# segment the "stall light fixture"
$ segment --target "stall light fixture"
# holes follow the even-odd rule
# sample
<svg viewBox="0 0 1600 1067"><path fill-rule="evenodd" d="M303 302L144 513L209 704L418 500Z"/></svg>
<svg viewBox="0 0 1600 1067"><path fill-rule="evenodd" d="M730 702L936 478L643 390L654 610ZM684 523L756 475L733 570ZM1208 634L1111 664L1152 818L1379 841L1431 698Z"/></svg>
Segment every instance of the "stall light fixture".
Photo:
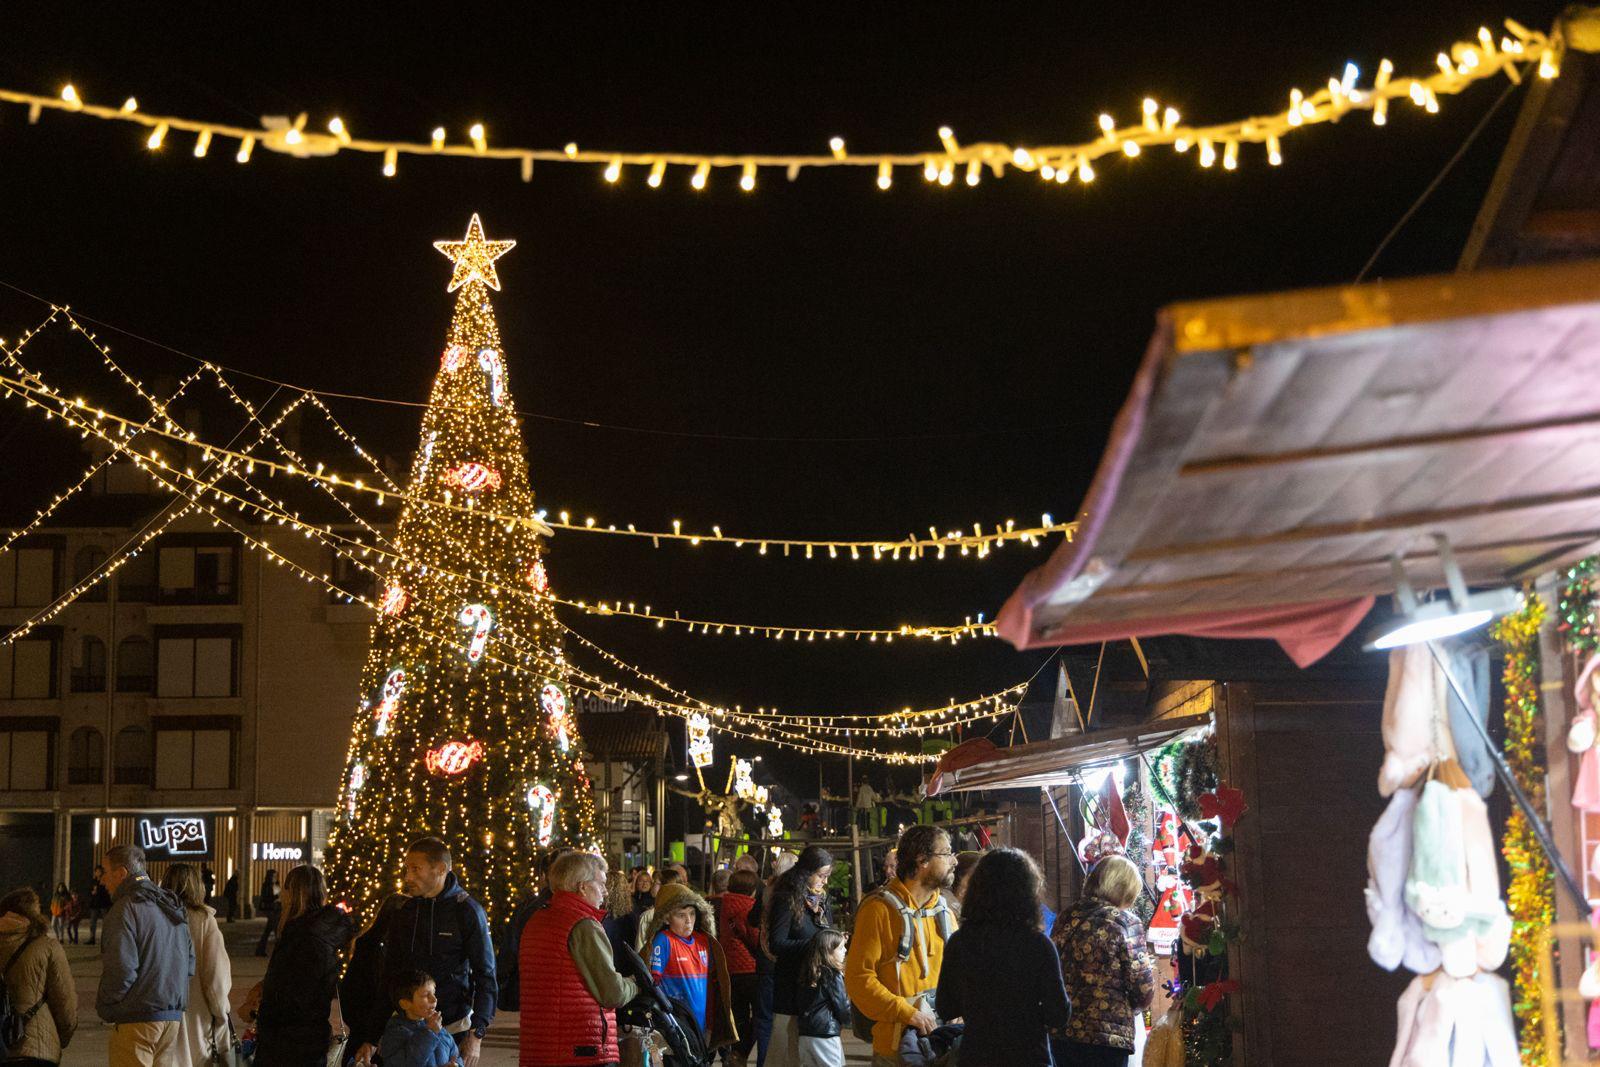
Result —
<svg viewBox="0 0 1600 1067"><path fill-rule="evenodd" d="M674 780L680 782L687 781L690 776L686 773L679 773L674 776Z"/></svg>
<svg viewBox="0 0 1600 1067"><path fill-rule="evenodd" d="M1450 636L1481 627L1497 617L1517 610L1522 600L1521 594L1511 586L1470 593L1445 535L1435 533L1434 539L1448 588L1448 598L1420 603L1405 573L1401 557L1398 553L1390 559L1396 585L1397 615L1374 632L1365 647L1369 651L1389 649Z"/></svg>

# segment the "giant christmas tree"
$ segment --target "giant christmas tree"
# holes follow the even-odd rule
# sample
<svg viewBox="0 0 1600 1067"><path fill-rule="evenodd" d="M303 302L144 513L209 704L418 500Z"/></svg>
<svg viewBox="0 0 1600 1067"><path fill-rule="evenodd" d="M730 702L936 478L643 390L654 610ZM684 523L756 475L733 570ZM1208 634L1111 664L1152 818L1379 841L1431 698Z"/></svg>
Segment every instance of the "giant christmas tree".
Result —
<svg viewBox="0 0 1600 1067"><path fill-rule="evenodd" d="M515 242L486 240L474 214L464 240L435 242L455 265L449 288L458 296L394 540L401 561L384 579L328 853L331 891L366 914L398 885L403 849L415 836L434 834L450 844L458 877L496 920L529 890L540 854L559 845L593 847L593 797L579 754L558 632L545 592L548 582L523 445L489 292L500 288L494 264Z"/></svg>

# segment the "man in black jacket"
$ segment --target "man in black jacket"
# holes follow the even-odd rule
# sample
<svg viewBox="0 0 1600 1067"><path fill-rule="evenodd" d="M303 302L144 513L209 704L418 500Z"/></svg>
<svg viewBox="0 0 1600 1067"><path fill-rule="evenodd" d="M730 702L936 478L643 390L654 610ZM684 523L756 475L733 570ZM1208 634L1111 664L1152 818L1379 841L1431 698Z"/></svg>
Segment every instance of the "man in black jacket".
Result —
<svg viewBox="0 0 1600 1067"><path fill-rule="evenodd" d="M410 843L403 861L403 886L410 899L395 909L384 922L380 988L388 989L398 977L420 969L434 979L438 1004L445 1031L453 1036L460 1050L463 1067L477 1067L483 1037L494 1017L498 992L494 953L484 908L467 894L454 874L449 848L436 837L424 837ZM370 1062L372 1047L363 1045L357 1052L357 1062ZM367 1033L381 1032L380 1022Z"/></svg>

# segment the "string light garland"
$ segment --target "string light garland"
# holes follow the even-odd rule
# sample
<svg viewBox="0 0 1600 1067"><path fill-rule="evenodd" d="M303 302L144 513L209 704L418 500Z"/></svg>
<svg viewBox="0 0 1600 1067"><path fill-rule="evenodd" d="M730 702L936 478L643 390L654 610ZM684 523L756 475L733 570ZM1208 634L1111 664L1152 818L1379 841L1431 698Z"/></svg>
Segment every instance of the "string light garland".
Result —
<svg viewBox="0 0 1600 1067"><path fill-rule="evenodd" d="M927 538L909 533L905 538L886 540L811 539L740 536L724 533L719 525L706 532L686 532L676 520L672 530L639 530L634 524L602 526L592 518L577 524L566 511L553 520L543 511L531 516L519 516L477 505L476 497L468 493L458 503L452 490L445 487L438 498L422 499L411 491L387 485L369 485L363 478L340 474L319 463L310 469L304 463L280 462L201 441L192 431L89 407L81 398L68 399L35 374L24 377L0 376L0 392L40 406L47 401L78 409L99 428L99 423L110 423L122 439L147 435L206 450L217 457L233 459L274 476L280 474L309 481L326 489L362 494L373 499L378 506L414 504L478 514L490 520L548 533L556 529L648 539L655 543L675 541L695 546L706 543L755 548L764 557L773 548L788 556L793 552L809 560L825 552L831 558L914 560L929 557L944 559L948 550L982 559L1004 544L1019 541L1039 548L1045 537L1055 534L1073 535L1076 523L1055 523L1047 513L1036 527L1018 527L1013 519L985 531L981 523L974 523L971 534L953 530L942 535L931 526ZM167 462L155 454L156 465Z"/></svg>
<svg viewBox="0 0 1600 1067"><path fill-rule="evenodd" d="M1024 687L1015 687L993 697L918 711L910 709L885 715L793 716L763 709L756 713L746 715L736 710L714 709L715 715L750 730L730 728L724 720L717 728L736 735L809 752L823 751L891 762L920 762L927 758L920 754L888 753L829 743L815 744L800 730L789 729L787 724L797 724L838 734L862 733L869 734L880 732L898 734L948 731L970 722L996 719L1013 712L997 698L1019 699ZM249 411L254 422L261 427L257 443L264 437L277 441L272 432L294 409L304 403L312 403L334 425L333 417L313 394L303 394L286 407L271 424L261 422L252 406L229 387L219 373L218 382L235 402ZM351 597L331 582L326 575L319 576L279 554L264 541L228 524L245 538L250 547L266 552L278 565L291 567L304 580L321 582L328 590L376 608L365 598ZM668 713L686 716L712 706L700 701L695 707L669 706L596 679L599 685L590 691L600 696L618 695L628 699L637 699ZM138 391L157 412L163 411L161 401L139 388L138 384L110 359L107 349L96 341L90 332L77 328L100 351L108 366ZM177 487L164 479L162 475L195 479L193 470L181 470L155 459L149 474L171 491L180 492ZM198 494L209 490L221 499L225 498L237 505L259 507L246 500L217 490L214 483L196 483L195 494L190 497L191 503L197 503ZM248 450L223 457L223 472L232 473L247 484L251 484L237 468L229 465L234 460L243 459L253 468L252 452ZM851 720L889 722L888 726L822 727L820 723ZM70 402L56 394L64 419L87 408L82 401ZM305 535L324 538L333 532L301 523ZM339 428L342 434L368 462L372 462L370 455L364 452L348 433ZM39 377L17 364L25 380L38 385ZM200 509L211 516L214 524L222 524L214 508L200 504ZM659 679L630 667L634 672L661 685ZM276 517L278 522L293 525L280 510ZM86 416L79 424L86 430L93 429ZM619 659L606 653L609 661L627 666ZM585 644L604 653L602 649L583 638ZM550 665L544 664L540 669L547 674ZM30 406L45 406L30 399ZM184 439L196 445L191 434ZM366 545L363 552L374 549Z"/></svg>
<svg viewBox="0 0 1600 1067"><path fill-rule="evenodd" d="M1555 878L1537 837L1518 807L1513 806L1507 817L1501 848L1510 876L1506 897L1512 920L1510 956L1514 987L1514 1011L1518 1022L1523 1065L1541 1067L1548 1062L1542 1038L1544 1028L1540 968L1540 939L1555 921ZM1504 649L1505 733L1503 752L1514 776L1536 810L1545 809L1544 725L1539 696L1540 676L1539 631L1547 611L1542 600L1529 589L1522 609L1497 621L1490 633Z"/></svg>
<svg viewBox="0 0 1600 1067"><path fill-rule="evenodd" d="M353 152L381 159L381 174L394 179L400 155L517 162L524 181L531 181L536 163L595 167L606 184L623 184L631 173L646 173L645 187L661 189L670 169L689 174L686 186L698 194L710 186L712 172L737 171L742 192L754 193L761 171L780 171L792 180L804 170L851 168L873 173L878 190L891 190L897 169L920 172L925 182L952 188L959 170L967 187L977 187L986 173L998 179L1009 169L1032 173L1053 184L1088 183L1096 178L1095 163L1110 155L1132 161L1154 146L1169 146L1181 154L1193 149L1199 166L1210 169L1220 157L1222 170L1236 170L1241 145L1261 145L1271 166L1281 163L1283 140L1306 127L1336 121L1353 112L1366 112L1375 125L1387 126L1391 103L1407 101L1429 114L1439 111L1439 99L1501 74L1519 81L1519 64L1537 64L1539 77L1558 75L1563 43L1508 19L1499 39L1484 26L1474 38L1455 42L1438 54L1434 70L1411 76L1398 76L1391 61L1383 60L1366 86L1352 63L1311 93L1291 89L1286 110L1205 126L1186 125L1177 111L1146 97L1136 123L1121 124L1110 114L1099 115L1097 136L1077 143L1019 145L997 142L962 144L949 127L939 129L938 148L898 153L850 152L841 138L833 138L826 153L775 154L589 149L572 142L559 149L491 146L484 122L473 123L463 144L441 126L425 142L356 137L339 116L314 129L306 112L293 118L267 116L255 128L143 111L131 96L122 107L90 104L71 83L55 96L2 89L0 101L25 106L32 123L46 110L138 126L148 131L147 148L160 152L175 132L195 135L194 154L202 157L218 137L237 142L236 161L247 164L255 147L301 159ZM481 266L458 260L451 292ZM484 279L494 278L491 258Z"/></svg>
<svg viewBox="0 0 1600 1067"><path fill-rule="evenodd" d="M983 621L981 614L976 621L970 618L962 624L921 626L905 624L897 628L824 628L727 622L654 613L648 604L640 610L634 603L569 600L545 592L545 597L558 604L595 616L628 618L652 622L660 629L669 625L683 627L692 633L759 637L775 640L814 642L818 640L860 640L892 642L897 638L955 642L971 637L996 635L994 624Z"/></svg>

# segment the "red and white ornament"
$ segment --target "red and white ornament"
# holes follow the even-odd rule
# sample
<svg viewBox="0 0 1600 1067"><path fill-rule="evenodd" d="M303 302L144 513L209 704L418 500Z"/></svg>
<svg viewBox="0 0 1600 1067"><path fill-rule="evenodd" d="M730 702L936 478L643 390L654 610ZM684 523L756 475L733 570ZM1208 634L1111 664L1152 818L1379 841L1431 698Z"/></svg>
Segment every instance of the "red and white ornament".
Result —
<svg viewBox="0 0 1600 1067"><path fill-rule="evenodd" d="M428 770L433 773L452 776L464 773L476 762L482 759L485 753L484 747L480 741L473 740L469 742L455 741L448 742L436 749L430 749L425 753L424 762Z"/></svg>
<svg viewBox="0 0 1600 1067"><path fill-rule="evenodd" d="M409 594L398 582L394 582L387 586L379 604L380 613L387 616L396 616L404 611L409 602Z"/></svg>
<svg viewBox="0 0 1600 1067"><path fill-rule="evenodd" d="M486 646L488 635L494 625L494 618L490 609L485 604L470 604L463 607L458 617L458 622L461 626L473 629L467 652L469 661L475 663L482 657Z"/></svg>
<svg viewBox="0 0 1600 1067"><path fill-rule="evenodd" d="M541 703L555 733L559 750L563 753L568 752L571 746L569 704L565 691L555 682L544 684L541 691Z"/></svg>
<svg viewBox="0 0 1600 1067"><path fill-rule="evenodd" d="M528 802L537 819L536 828L536 841L541 847L549 845L553 838L554 823L559 795L543 784L537 784L528 791Z"/></svg>
<svg viewBox="0 0 1600 1067"><path fill-rule="evenodd" d="M448 484L454 485L469 493L498 490L502 483L501 475L495 470L477 462L466 462L452 469L445 474L444 479Z"/></svg>

